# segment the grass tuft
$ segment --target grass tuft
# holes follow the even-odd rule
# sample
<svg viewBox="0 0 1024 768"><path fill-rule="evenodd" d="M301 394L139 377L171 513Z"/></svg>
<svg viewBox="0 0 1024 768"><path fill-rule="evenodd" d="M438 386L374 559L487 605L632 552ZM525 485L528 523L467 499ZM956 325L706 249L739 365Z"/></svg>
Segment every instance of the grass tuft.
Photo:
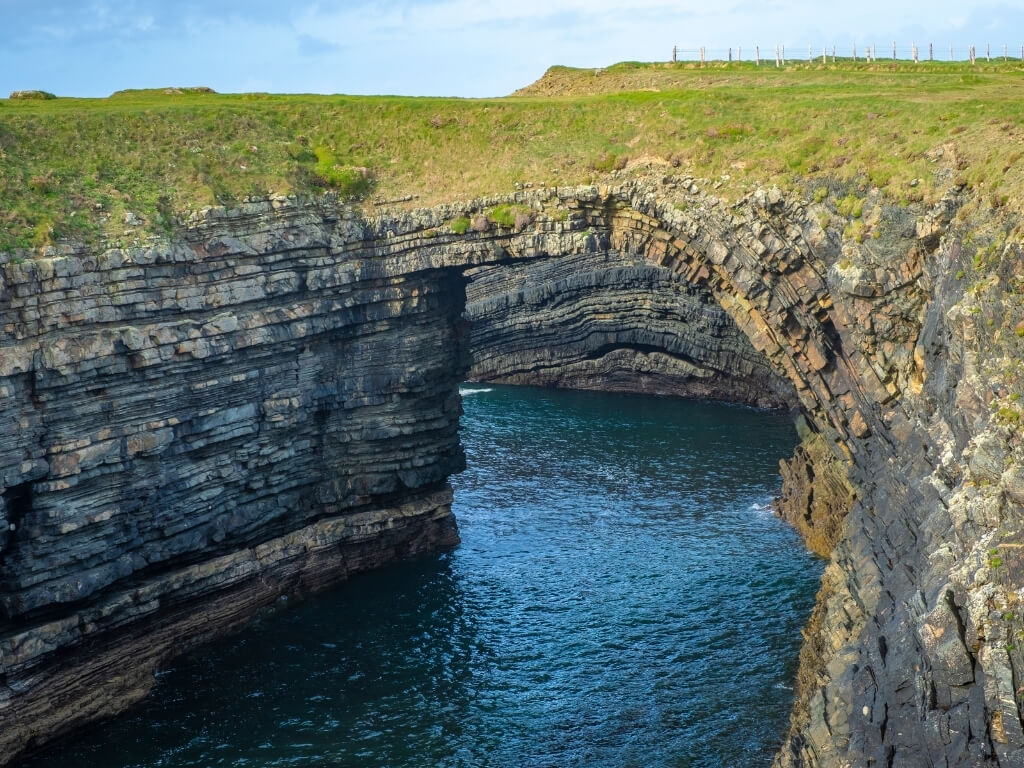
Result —
<svg viewBox="0 0 1024 768"><path fill-rule="evenodd" d="M471 220L466 216L461 216L451 221L449 225L452 232L458 235L463 235L467 232L471 225Z"/></svg>

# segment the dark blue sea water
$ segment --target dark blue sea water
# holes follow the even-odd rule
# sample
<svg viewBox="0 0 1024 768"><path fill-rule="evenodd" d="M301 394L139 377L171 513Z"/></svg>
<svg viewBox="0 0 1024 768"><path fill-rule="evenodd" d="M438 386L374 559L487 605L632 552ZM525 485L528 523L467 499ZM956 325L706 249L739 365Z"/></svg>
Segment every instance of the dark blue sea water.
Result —
<svg viewBox="0 0 1024 768"><path fill-rule="evenodd" d="M464 388L464 437L470 468L453 482L463 544L456 550L358 576L340 588L264 620L240 634L178 659L143 706L29 762L32 768L159 766L347 766L584 767L767 767L785 731L802 625L809 612L822 568L789 528L767 510L778 485L777 464L797 441L787 417L736 407L659 398L470 385Z"/></svg>

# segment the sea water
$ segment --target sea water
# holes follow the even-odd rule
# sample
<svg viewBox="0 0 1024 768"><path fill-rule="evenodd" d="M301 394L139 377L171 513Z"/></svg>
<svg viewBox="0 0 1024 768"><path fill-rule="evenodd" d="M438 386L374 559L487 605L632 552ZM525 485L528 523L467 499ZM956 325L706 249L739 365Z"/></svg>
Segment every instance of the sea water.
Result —
<svg viewBox="0 0 1024 768"><path fill-rule="evenodd" d="M415 766L579 768L768 766L786 731L802 625L809 613L822 568L790 529L770 513L769 502L778 489L778 460L790 453L797 439L788 416L726 405L652 397L465 385L462 435L470 467L453 481L462 546L371 572L174 661L143 705L31 760L24 768L202 766L404 767Z"/></svg>

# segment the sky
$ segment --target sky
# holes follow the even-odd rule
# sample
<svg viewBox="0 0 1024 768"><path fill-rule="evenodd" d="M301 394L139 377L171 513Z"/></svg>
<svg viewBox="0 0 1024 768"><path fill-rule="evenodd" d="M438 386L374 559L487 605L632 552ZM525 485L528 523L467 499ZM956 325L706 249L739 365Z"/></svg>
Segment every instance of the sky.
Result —
<svg viewBox="0 0 1024 768"><path fill-rule="evenodd" d="M990 3L959 0L860 0L844 2L809 0L514 0L505 3L486 0L203 0L0 0L0 94L33 87L66 96L105 96L119 89L203 85L221 92L251 92L434 95L477 97L505 95L537 79L552 64L597 68L621 61L668 60L675 45L683 49L743 47L745 57L758 44L763 53L783 43L792 54L835 44L840 54L875 43L880 57L896 40L901 48L934 42L937 54L947 58L950 43L965 53L969 44L1001 54L1003 43L1019 56L1024 40L1024 0Z"/></svg>

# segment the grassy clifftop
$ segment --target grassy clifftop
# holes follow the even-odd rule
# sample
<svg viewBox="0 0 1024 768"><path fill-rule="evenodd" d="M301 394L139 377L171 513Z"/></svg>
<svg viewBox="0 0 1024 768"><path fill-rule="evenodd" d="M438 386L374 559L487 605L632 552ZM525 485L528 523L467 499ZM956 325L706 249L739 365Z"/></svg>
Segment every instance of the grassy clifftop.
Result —
<svg viewBox="0 0 1024 768"><path fill-rule="evenodd" d="M722 197L738 197L752 181L792 186L819 175L877 188L896 201L930 200L956 180L972 185L989 205L1021 207L1024 196L1024 67L1020 64L840 63L755 67L751 64L622 64L600 70L553 68L537 83L507 98L480 100L430 98L244 94L220 95L195 88L121 92L105 99L0 100L0 250L81 241L117 240L171 229L180 213L207 205L230 204L247 196L335 189L373 208L377 200L419 205L509 191L518 183L568 184L586 182L612 170L654 166L688 171L719 182Z"/></svg>

